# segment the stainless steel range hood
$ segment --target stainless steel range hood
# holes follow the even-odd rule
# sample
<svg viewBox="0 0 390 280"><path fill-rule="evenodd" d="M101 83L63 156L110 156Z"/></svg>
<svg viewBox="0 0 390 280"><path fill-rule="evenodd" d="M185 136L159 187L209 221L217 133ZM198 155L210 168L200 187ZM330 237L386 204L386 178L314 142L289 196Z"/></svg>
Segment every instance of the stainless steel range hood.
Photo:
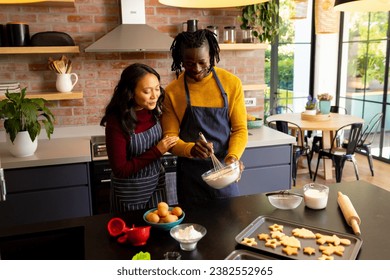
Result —
<svg viewBox="0 0 390 280"><path fill-rule="evenodd" d="M120 25L86 48L84 52L128 52L141 51L148 52L155 51L159 52L162 51L169 51L173 40L174 39L167 34L162 33L150 26L146 25L145 12L145 4L144 0L121 0L121 12L122 24Z"/></svg>

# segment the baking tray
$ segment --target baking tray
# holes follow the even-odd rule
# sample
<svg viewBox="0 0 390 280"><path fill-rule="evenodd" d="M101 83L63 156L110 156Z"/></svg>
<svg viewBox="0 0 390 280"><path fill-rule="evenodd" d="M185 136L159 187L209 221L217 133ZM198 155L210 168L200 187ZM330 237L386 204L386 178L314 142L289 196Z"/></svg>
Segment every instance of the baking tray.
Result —
<svg viewBox="0 0 390 280"><path fill-rule="evenodd" d="M292 230L296 228L304 228L310 230L314 233L319 233L323 235L336 235L340 238L345 238L350 240L352 244L345 246L345 250L342 256L339 256L333 253L334 260L355 260L363 242L359 237L351 234L337 232L325 229L310 226L285 220L283 220L268 216L259 216L235 237L236 242L241 245L255 250L261 253L270 253L284 259L311 260L316 260L323 254L318 250L319 245L316 243L316 239L310 239L298 238L301 244L301 247L298 251L298 255L293 255L289 256L282 251L283 245L273 248L265 246L265 241L258 239L257 235L261 233L270 233L269 226L276 224L283 225L283 233L289 236L292 236ZM252 245L242 244L241 242L245 237L250 238L255 238L257 245ZM309 255L303 253L303 248L309 246L315 248L316 250L315 254Z"/></svg>
<svg viewBox="0 0 390 280"><path fill-rule="evenodd" d="M228 255L225 259L226 260L275 260L275 258L261 254L245 250L241 249L237 250L235 250Z"/></svg>

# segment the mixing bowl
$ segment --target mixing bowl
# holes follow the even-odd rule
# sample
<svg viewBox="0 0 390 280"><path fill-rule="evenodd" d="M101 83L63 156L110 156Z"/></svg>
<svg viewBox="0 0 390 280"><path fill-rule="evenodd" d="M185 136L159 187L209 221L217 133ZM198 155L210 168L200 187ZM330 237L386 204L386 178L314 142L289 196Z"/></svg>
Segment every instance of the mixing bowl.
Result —
<svg viewBox="0 0 390 280"><path fill-rule="evenodd" d="M303 199L303 196L299 194L293 193L291 193L287 191L281 191L279 192L275 192L266 194L270 203L270 204L279 209L285 210L294 209L300 205Z"/></svg>
<svg viewBox="0 0 390 280"><path fill-rule="evenodd" d="M174 227L170 230L170 235L176 240L180 243L180 248L185 251L190 251L195 250L197 245L198 241L204 237L207 232L206 228L198 224L189 223L185 223L185 224L178 225Z"/></svg>
<svg viewBox="0 0 390 280"><path fill-rule="evenodd" d="M208 171L203 174L202 175L202 179L210 186L216 189L220 189L225 187L236 181L239 178L240 174L239 161L236 161L217 170L213 169Z"/></svg>

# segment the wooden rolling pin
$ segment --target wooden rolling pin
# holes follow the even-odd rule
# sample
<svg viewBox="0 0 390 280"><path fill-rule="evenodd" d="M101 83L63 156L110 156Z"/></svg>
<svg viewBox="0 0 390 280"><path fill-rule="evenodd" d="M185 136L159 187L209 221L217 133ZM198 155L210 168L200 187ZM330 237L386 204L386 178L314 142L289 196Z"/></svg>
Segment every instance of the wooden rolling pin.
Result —
<svg viewBox="0 0 390 280"><path fill-rule="evenodd" d="M357 213L348 196L345 195L340 192L338 192L338 199L337 199L339 207L341 208L343 215L349 226L351 226L355 234L359 236L361 234L359 224L360 226L361 220Z"/></svg>

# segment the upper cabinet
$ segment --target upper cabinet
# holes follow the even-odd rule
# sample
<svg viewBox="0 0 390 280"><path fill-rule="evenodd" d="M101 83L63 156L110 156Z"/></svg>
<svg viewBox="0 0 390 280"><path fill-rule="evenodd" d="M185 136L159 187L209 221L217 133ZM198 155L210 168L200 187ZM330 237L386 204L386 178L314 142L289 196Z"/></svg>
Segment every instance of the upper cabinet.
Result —
<svg viewBox="0 0 390 280"><path fill-rule="evenodd" d="M0 0L0 5L28 5L47 6L58 6L69 7L74 6L75 0Z"/></svg>

